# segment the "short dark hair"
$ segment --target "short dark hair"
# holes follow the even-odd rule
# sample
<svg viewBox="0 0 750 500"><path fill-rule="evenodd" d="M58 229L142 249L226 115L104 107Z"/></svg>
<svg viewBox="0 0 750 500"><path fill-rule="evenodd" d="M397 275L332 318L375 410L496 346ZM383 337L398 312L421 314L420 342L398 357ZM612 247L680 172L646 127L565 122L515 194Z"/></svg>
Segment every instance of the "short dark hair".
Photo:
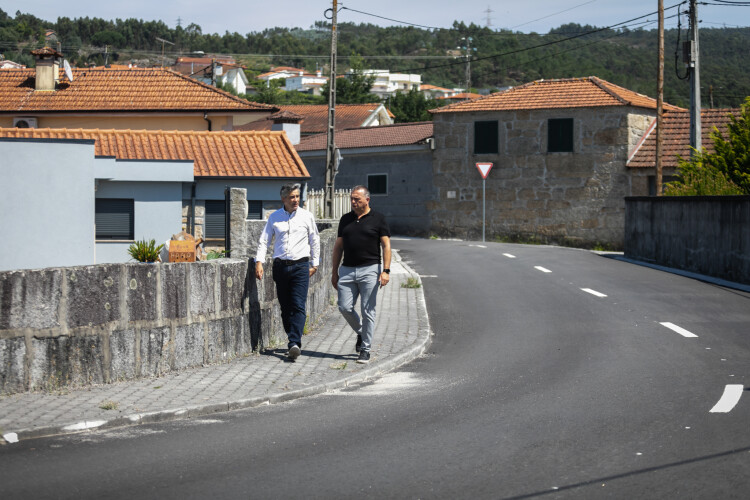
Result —
<svg viewBox="0 0 750 500"><path fill-rule="evenodd" d="M351 192L352 192L360 190L364 191L365 197L369 199L370 197L370 192L368 188L366 186L362 185L357 185L352 188Z"/></svg>
<svg viewBox="0 0 750 500"><path fill-rule="evenodd" d="M301 183L286 183L281 187L280 192L281 197L284 198L290 195L294 191L296 190L301 192Z"/></svg>

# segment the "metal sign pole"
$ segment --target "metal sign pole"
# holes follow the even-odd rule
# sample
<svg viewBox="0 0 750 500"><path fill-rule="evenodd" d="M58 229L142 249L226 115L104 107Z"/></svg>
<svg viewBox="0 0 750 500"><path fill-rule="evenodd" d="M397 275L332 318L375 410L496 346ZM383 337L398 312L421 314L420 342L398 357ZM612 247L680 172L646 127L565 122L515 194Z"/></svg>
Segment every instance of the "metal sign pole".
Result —
<svg viewBox="0 0 750 500"><path fill-rule="evenodd" d="M483 178L483 234L482 241L484 244L485 240L485 234L486 220L485 216L486 210L486 198L485 194L486 178Z"/></svg>

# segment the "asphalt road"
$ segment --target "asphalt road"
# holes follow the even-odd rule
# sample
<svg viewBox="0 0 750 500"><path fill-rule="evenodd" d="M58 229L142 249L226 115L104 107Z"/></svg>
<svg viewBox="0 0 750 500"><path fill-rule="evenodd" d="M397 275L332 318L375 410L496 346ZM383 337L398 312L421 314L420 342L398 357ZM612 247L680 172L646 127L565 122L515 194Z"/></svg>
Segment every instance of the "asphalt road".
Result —
<svg viewBox="0 0 750 500"><path fill-rule="evenodd" d="M508 244L394 239L393 245L423 279L434 339L426 356L371 384L282 404L218 415L212 418L22 442L0 450L0 496L4 498L498 498L747 498L750 493L750 393L750 294L635 265L581 250Z"/></svg>

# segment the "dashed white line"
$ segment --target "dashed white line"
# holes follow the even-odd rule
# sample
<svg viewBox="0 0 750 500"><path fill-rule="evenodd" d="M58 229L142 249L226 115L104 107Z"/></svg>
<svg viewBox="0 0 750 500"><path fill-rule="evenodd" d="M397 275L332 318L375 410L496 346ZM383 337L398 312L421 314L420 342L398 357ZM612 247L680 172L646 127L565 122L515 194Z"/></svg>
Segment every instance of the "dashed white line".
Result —
<svg viewBox="0 0 750 500"><path fill-rule="evenodd" d="M483 245L476 244L472 244L468 246L470 246L470 247L487 248L487 246Z"/></svg>
<svg viewBox="0 0 750 500"><path fill-rule="evenodd" d="M744 390L744 386L737 384L728 384L725 388L722 397L710 411L710 413L727 413L733 409L739 401Z"/></svg>
<svg viewBox="0 0 750 500"><path fill-rule="evenodd" d="M698 336L689 331L670 322L660 322L661 325L674 331L687 338L697 338Z"/></svg>
<svg viewBox="0 0 750 500"><path fill-rule="evenodd" d="M436 278L439 276L435 275L419 275L420 278Z"/></svg>
<svg viewBox="0 0 750 500"><path fill-rule="evenodd" d="M535 266L535 270L536 269L542 272L547 273L551 273L552 271L541 266Z"/></svg>
<svg viewBox="0 0 750 500"><path fill-rule="evenodd" d="M503 253L503 255L507 257L512 259L517 257L513 255L508 253Z"/></svg>
<svg viewBox="0 0 750 500"><path fill-rule="evenodd" d="M581 290L585 292L601 298L606 297L607 297L607 295L589 288L581 288Z"/></svg>

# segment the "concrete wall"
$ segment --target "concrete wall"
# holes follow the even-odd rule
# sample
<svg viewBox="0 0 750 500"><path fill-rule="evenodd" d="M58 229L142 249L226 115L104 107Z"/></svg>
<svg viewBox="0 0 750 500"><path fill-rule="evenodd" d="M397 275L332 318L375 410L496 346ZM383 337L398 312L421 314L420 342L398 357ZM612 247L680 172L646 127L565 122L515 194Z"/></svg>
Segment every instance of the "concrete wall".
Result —
<svg viewBox="0 0 750 500"><path fill-rule="evenodd" d="M624 247L625 257L750 285L750 196L713 196L709 197L626 197L625 243Z"/></svg>
<svg viewBox="0 0 750 500"><path fill-rule="evenodd" d="M435 114L434 119L434 136L436 144L433 166L433 176L436 193L434 202L428 204L432 232L440 235L476 238L482 233L482 179L475 166L475 162L490 162L494 164L486 183L487 236L491 239L496 236L581 245L607 244L616 247L622 246L625 209L624 197L632 194L631 176L626 167L627 156L651 122L651 112L625 107L612 107L531 111ZM574 153L547 153L547 121L551 118L574 118ZM474 121L499 120L499 154L474 154Z"/></svg>
<svg viewBox="0 0 750 500"><path fill-rule="evenodd" d="M157 264L113 264L0 272L0 393L54 389L161 375L188 367L228 361L258 349L286 345L271 273L266 273L262 281L255 280L253 259L240 258L191 263ZM308 321L312 324L332 305L334 296L330 282L331 254L336 232L335 227L321 232L321 263L318 271L311 280L308 298ZM247 208L244 190L233 190L232 245L242 256L254 252L262 221L245 221Z"/></svg>
<svg viewBox="0 0 750 500"><path fill-rule="evenodd" d="M435 196L432 180L432 152L427 144L397 148L369 148L342 150L343 159L335 179L336 189L349 189L356 185L367 185L367 174L388 174L388 195L372 195L370 204L372 208L381 212L386 216L392 232L396 234L424 236L429 234L430 219L427 206ZM299 153L311 175L309 189L323 189L325 185L325 152Z"/></svg>
<svg viewBox="0 0 750 500"><path fill-rule="evenodd" d="M95 162L93 141L50 140L0 140L0 223L0 232L3 249L0 253L0 270L93 264L95 258L94 237L94 180Z"/></svg>

